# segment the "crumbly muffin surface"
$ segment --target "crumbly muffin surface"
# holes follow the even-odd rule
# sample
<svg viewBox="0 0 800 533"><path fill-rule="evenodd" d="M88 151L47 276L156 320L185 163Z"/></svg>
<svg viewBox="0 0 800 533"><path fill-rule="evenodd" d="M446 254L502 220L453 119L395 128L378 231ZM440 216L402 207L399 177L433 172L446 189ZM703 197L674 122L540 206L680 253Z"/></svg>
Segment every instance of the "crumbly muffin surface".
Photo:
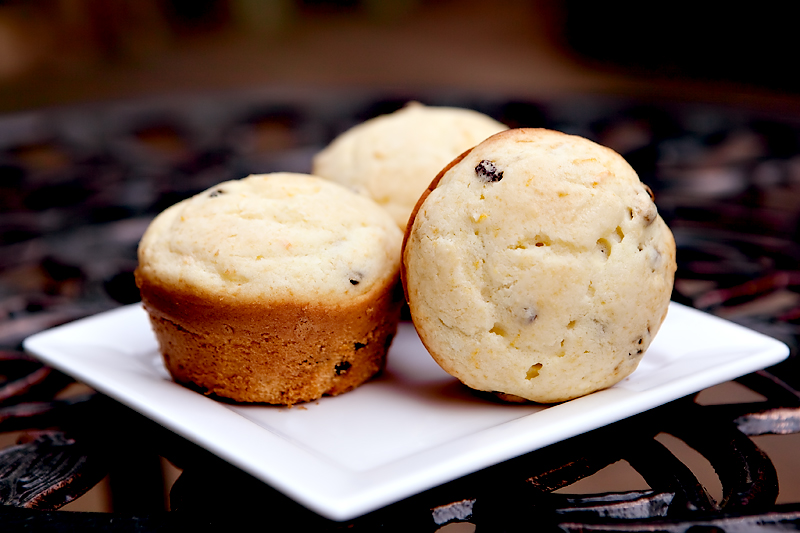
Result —
<svg viewBox="0 0 800 533"><path fill-rule="evenodd" d="M400 228L404 229L417 199L437 173L455 157L497 132L507 129L504 125L481 113L469 109L427 106L417 103L412 103L398 111L366 121L343 133L314 158L312 173L346 185L371 197L391 214Z"/></svg>
<svg viewBox="0 0 800 533"><path fill-rule="evenodd" d="M157 215L140 242L136 280L167 369L175 381L208 395L238 401L291 405L353 390L381 371L399 319L402 301L398 294L402 234L387 213L373 201L321 178L301 174L278 173L222 183Z"/></svg>
<svg viewBox="0 0 800 533"><path fill-rule="evenodd" d="M146 232L139 246L140 275L155 282L181 290L241 302L262 300L325 303L369 293L376 286L396 274L402 235L389 216L371 200L321 178L299 174L275 173L222 183L190 199L170 207L156 218Z"/></svg>
<svg viewBox="0 0 800 533"><path fill-rule="evenodd" d="M412 317L423 341L439 365L472 388L512 395L538 402L561 402L614 384L634 371L666 315L676 267L674 240L646 189L630 166L615 152L582 138L541 129L517 129L492 136L442 171L418 204L405 238L403 274Z"/></svg>

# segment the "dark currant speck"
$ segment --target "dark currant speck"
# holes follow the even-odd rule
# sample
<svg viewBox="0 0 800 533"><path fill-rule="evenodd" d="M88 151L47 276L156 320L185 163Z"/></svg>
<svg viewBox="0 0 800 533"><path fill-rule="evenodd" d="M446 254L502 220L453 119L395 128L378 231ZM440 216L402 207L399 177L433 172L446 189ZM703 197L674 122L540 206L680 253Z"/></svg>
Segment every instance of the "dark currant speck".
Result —
<svg viewBox="0 0 800 533"><path fill-rule="evenodd" d="M479 178L487 182L497 182L503 178L503 171L498 169L494 162L487 160L482 160L475 168L476 173Z"/></svg>
<svg viewBox="0 0 800 533"><path fill-rule="evenodd" d="M220 189L216 189L209 194L209 197L215 197L219 196L224 193L224 191Z"/></svg>
<svg viewBox="0 0 800 533"><path fill-rule="evenodd" d="M366 347L366 345L365 343L355 342L354 345L356 351L357 351L365 347Z"/></svg>
<svg viewBox="0 0 800 533"><path fill-rule="evenodd" d="M343 361L335 365L335 372L337 376L343 374L348 371L351 367L352 366L350 362L346 361Z"/></svg>

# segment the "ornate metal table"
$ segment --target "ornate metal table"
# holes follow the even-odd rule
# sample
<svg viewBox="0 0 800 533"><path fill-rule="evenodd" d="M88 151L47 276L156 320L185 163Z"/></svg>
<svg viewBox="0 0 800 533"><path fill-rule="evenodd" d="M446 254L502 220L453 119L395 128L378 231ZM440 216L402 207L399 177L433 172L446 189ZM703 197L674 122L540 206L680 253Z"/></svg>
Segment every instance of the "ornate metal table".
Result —
<svg viewBox="0 0 800 533"><path fill-rule="evenodd" d="M318 530L516 531L522 529L569 531L692 531L800 529L800 495L795 478L800 459L791 455L800 427L800 403L797 349L800 336L800 117L706 105L591 97L536 102L466 94L284 93L266 90L94 104L41 110L0 117L0 438L0 522L4 530L32 528L38 530L160 531L181 527L227 529L260 521L282 521ZM44 329L139 300L132 276L137 242L149 220L166 206L217 183L256 172L309 170L311 156L341 131L362 120L397 108L409 100L474 108L513 126L547 127L589 137L622 153L656 194L658 208L677 238L679 266L673 299L776 337L791 346L788 361L729 383L722 399L708 390L478 472L345 523L332 522L312 513L259 481L133 411L23 354L21 340ZM60 509L102 481L109 485L110 512L69 512ZM642 482L636 490L618 489L612 465L627 464ZM180 474L174 483L165 482L164 460ZM675 453L676 442L684 444L700 462ZM586 479L597 479L590 493L576 488ZM773 447L789 450L789 460L776 460ZM711 474L698 475L698 464L708 464Z"/></svg>

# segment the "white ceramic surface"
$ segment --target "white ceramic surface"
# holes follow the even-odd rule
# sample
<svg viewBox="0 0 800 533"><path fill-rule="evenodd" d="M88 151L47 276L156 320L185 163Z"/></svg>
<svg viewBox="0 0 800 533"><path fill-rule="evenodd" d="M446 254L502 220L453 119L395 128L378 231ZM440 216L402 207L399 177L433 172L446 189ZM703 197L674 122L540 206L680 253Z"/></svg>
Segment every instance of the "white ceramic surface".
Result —
<svg viewBox="0 0 800 533"><path fill-rule="evenodd" d="M58 327L26 339L25 349L47 363L140 412L257 477L323 516L336 520L350 519L472 472L602 426L731 379L777 363L790 354L784 343L734 324L672 302L667 319L636 372L612 388L554 406L501 404L476 396L439 368L424 348L410 323L402 323L390 352L385 374L349 393L290 408L271 406L238 406L217 402L173 383L164 368L146 315L140 305L128 306Z"/></svg>

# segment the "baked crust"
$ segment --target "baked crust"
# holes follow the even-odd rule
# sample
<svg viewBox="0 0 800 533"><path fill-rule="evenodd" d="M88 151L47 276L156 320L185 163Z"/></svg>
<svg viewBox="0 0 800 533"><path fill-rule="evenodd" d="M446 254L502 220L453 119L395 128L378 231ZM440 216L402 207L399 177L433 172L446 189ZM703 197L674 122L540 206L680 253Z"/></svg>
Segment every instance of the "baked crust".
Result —
<svg viewBox="0 0 800 533"><path fill-rule="evenodd" d="M456 158L435 177L419 199L409 219L402 245L401 276L412 319L423 344L440 366L472 389L495 393L501 400L551 403L568 400L614 384L633 371L662 324L667 313L675 268L675 245L671 232L658 214L651 194L619 154L585 139L543 129L517 129L498 133Z"/></svg>
<svg viewBox="0 0 800 533"><path fill-rule="evenodd" d="M175 381L208 395L243 402L259 402L288 405L315 400L325 395L338 395L361 385L383 369L388 348L395 333L402 303L397 276L391 277L382 285L345 305L301 304L290 302L233 302L161 285L137 270L136 279L166 366Z"/></svg>
<svg viewBox="0 0 800 533"><path fill-rule="evenodd" d="M454 166L466 157L474 148L470 148L458 156L441 170L434 178L420 197L411 212L404 233L401 249L401 260L400 271L405 300L408 302L407 279L407 273L405 257L405 253L407 245L415 219L422 205L430 194L438 185L443 176Z"/></svg>
<svg viewBox="0 0 800 533"><path fill-rule="evenodd" d="M399 250L402 234L392 219L375 202L321 178L303 174L277 173L225 182L165 210L150 225L139 243L136 281L157 338L166 367L176 382L214 397L243 402L259 402L288 405L346 392L363 383L381 370L399 318L402 299L399 289Z"/></svg>

